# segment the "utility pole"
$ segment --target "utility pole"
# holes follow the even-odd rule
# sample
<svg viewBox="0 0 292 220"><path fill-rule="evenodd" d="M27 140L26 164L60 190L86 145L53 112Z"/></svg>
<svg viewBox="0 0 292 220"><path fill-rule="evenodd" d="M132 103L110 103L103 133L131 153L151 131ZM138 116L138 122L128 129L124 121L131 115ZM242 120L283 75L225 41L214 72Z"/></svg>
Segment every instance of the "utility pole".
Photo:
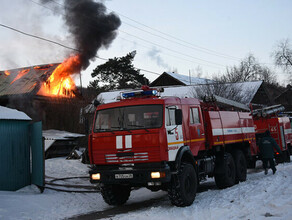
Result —
<svg viewBox="0 0 292 220"><path fill-rule="evenodd" d="M191 84L191 71L189 69L189 76L190 86Z"/></svg>

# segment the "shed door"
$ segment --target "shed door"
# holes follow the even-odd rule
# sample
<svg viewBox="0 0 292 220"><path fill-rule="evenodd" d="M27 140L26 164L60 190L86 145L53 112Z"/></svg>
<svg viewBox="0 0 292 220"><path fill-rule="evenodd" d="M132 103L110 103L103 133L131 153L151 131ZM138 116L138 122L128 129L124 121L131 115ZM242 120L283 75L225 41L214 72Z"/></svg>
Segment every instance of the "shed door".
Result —
<svg viewBox="0 0 292 220"><path fill-rule="evenodd" d="M31 125L31 130L30 128L31 134L31 152L32 158L31 183L41 187L45 186L44 185L44 147L42 137L42 124L41 122L37 122L32 124Z"/></svg>

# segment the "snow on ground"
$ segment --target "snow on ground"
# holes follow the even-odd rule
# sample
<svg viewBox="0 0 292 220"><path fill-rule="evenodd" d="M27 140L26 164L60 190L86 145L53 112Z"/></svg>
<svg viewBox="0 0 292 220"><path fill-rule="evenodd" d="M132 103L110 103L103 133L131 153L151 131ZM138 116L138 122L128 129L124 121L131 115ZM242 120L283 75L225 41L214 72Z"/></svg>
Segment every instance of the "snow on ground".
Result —
<svg viewBox="0 0 292 220"><path fill-rule="evenodd" d="M103 199L99 193L86 193L82 194L78 193L68 193L45 189L44 193L40 193L37 187L33 186L29 186L14 192L10 192L0 191L0 219L14 220L19 219L60 219L81 213L97 210L102 210L108 206L100 201ZM45 164L47 176L56 178L76 176L88 176L88 170L87 165L82 164L79 160L65 160L65 158L47 159Z"/></svg>
<svg viewBox="0 0 292 220"><path fill-rule="evenodd" d="M240 219L266 219L266 217L274 217L271 219L281 219L285 220L292 219L292 163L288 164L281 164L277 166L278 172L272 176L271 169L267 177L261 172L249 174L248 175L247 181L223 190L213 189L197 194L196 199L192 206L181 208L171 206L168 201L165 201L156 207L147 208L144 210L131 213L124 215L117 216L110 219L117 219L121 220L125 219L138 219L142 220L155 219L159 220L170 219L204 219L213 220Z"/></svg>
<svg viewBox="0 0 292 220"><path fill-rule="evenodd" d="M147 201L154 198L158 198L154 205L150 207L146 205L142 209L129 212L130 213L113 216L109 219L127 220L130 219L165 219L169 218L176 219L259 219L266 219L266 217L272 217L272 219L291 219L292 213L292 163L288 164L281 164L277 166L278 172L274 175L270 173L266 176L261 172L253 172L258 170L252 170L248 176L247 181L223 190L218 190L215 186L214 182L209 180L207 183L202 183L203 187L210 186L209 190L198 193L194 203L191 207L180 208L172 206L168 200L165 192L159 192L153 193L146 189L141 189L133 191L127 204L130 206L138 202ZM10 220L15 219L63 219L67 217L98 211L106 210L113 207L106 205L99 193L69 193L56 191L47 189L41 194L36 186L29 186L14 192L0 191L0 219ZM65 160L65 158L57 158L46 160L46 176L58 178L67 177L88 176L88 167L77 160ZM87 179L86 184L90 185Z"/></svg>

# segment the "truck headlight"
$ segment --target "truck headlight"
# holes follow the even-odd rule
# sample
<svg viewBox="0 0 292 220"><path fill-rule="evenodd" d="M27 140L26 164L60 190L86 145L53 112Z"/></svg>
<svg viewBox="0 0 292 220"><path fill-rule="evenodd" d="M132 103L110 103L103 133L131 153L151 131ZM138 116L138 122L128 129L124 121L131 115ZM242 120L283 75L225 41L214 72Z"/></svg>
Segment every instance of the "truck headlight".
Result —
<svg viewBox="0 0 292 220"><path fill-rule="evenodd" d="M152 179L156 179L165 177L165 172L151 172L151 177Z"/></svg>
<svg viewBox="0 0 292 220"><path fill-rule="evenodd" d="M91 174L91 179L94 180L100 180L100 173L95 173L97 174Z"/></svg>

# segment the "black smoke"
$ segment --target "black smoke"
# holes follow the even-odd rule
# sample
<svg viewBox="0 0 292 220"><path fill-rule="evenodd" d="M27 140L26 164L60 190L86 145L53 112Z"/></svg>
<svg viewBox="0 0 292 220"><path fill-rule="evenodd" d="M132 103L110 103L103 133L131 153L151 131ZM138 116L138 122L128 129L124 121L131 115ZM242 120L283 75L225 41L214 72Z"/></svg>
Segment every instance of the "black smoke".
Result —
<svg viewBox="0 0 292 220"><path fill-rule="evenodd" d="M106 7L102 3L91 0L64 0L64 12L63 17L68 28L74 39L76 47L80 52L81 64L81 69L86 69L89 65L91 60L96 56L97 52L100 48L108 48L117 35L117 30L121 24L121 21L119 17L113 13L107 14ZM42 0L43 3L55 3L55 0Z"/></svg>

